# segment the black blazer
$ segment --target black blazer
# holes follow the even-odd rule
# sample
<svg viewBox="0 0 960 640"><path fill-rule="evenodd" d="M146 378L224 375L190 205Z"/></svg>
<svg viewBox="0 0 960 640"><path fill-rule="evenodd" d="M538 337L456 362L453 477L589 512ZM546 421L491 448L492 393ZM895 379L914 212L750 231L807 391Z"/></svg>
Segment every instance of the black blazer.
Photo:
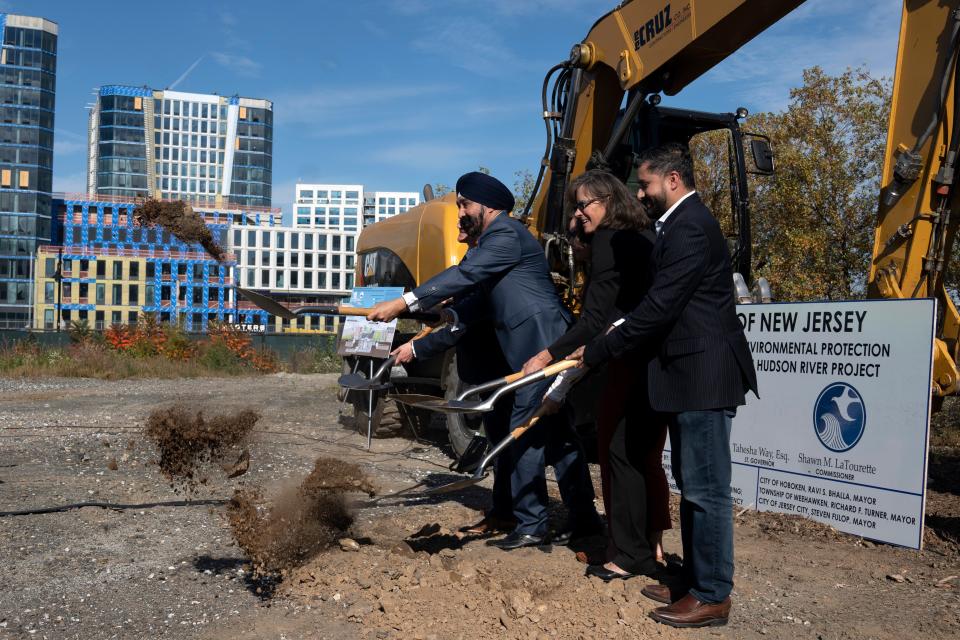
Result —
<svg viewBox="0 0 960 640"><path fill-rule="evenodd" d="M612 321L624 316L639 304L649 283L647 271L655 236L651 231L621 230L602 228L594 233L590 241L591 253L590 267L582 311L576 323L560 338L547 348L554 359L562 359L606 330Z"/></svg>
<svg viewBox="0 0 960 640"><path fill-rule="evenodd" d="M719 225L695 193L681 203L666 221L654 246L650 265L652 281L645 297L618 328L591 341L584 353L585 364L593 366L643 345L654 347L656 355L648 364L648 381L651 406L658 411L673 413L731 407L744 404L747 389L757 393L757 382L751 354L736 312L729 253Z"/></svg>

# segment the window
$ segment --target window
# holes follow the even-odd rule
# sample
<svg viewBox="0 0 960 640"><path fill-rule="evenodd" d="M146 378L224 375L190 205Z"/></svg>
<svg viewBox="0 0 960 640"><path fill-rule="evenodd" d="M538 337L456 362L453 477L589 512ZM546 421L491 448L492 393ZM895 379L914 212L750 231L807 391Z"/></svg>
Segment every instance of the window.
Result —
<svg viewBox="0 0 960 640"><path fill-rule="evenodd" d="M114 284L112 287L112 305L122 305L122 285Z"/></svg>
<svg viewBox="0 0 960 640"><path fill-rule="evenodd" d="M96 277L99 279L105 279L106 275L106 261L102 260L98 260L96 266Z"/></svg>
<svg viewBox="0 0 960 640"><path fill-rule="evenodd" d="M312 234L308 234L304 236L304 250L312 250L314 242L313 243L314 235Z"/></svg>
<svg viewBox="0 0 960 640"><path fill-rule="evenodd" d="M346 250L350 252L354 251L355 238L352 236L348 236L346 239Z"/></svg>
<svg viewBox="0 0 960 640"><path fill-rule="evenodd" d="M295 288L299 286L298 281L298 272L296 271L292 271L290 275L290 287Z"/></svg>
<svg viewBox="0 0 960 640"><path fill-rule="evenodd" d="M123 263L120 261L114 261L112 270L113 280L123 280Z"/></svg>
<svg viewBox="0 0 960 640"><path fill-rule="evenodd" d="M146 266L146 275L147 279L151 279L155 277L155 263L149 262Z"/></svg>
<svg viewBox="0 0 960 640"><path fill-rule="evenodd" d="M139 279L139 262L131 262L129 265L129 277L131 280L135 279Z"/></svg>
<svg viewBox="0 0 960 640"><path fill-rule="evenodd" d="M55 287L55 283L51 282L44 283L44 302L51 305L54 301Z"/></svg>
<svg viewBox="0 0 960 640"><path fill-rule="evenodd" d="M45 277L54 277L56 272L56 262L54 258L45 258Z"/></svg>
<svg viewBox="0 0 960 640"><path fill-rule="evenodd" d="M312 288L313 284L312 283L312 273L307 271L304 275L304 287L308 289Z"/></svg>
<svg viewBox="0 0 960 640"><path fill-rule="evenodd" d="M139 297L139 292L138 285L129 285L128 290L128 305L135 306L140 304Z"/></svg>
<svg viewBox="0 0 960 640"><path fill-rule="evenodd" d="M299 249L299 233L291 233L291 249L295 250Z"/></svg>
<svg viewBox="0 0 960 640"><path fill-rule="evenodd" d="M313 264L313 255L308 253L309 254L304 254L304 267L308 268L312 268Z"/></svg>
<svg viewBox="0 0 960 640"><path fill-rule="evenodd" d="M277 232L277 243L276 247L282 250L285 246L285 232Z"/></svg>
<svg viewBox="0 0 960 640"><path fill-rule="evenodd" d="M250 247L256 247L256 231L248 231L247 238L247 245Z"/></svg>
<svg viewBox="0 0 960 640"><path fill-rule="evenodd" d="M111 314L111 324L120 324L122 321L122 311L113 311Z"/></svg>
<svg viewBox="0 0 960 640"><path fill-rule="evenodd" d="M276 279L276 286L277 288L281 288L285 287L284 280L284 274L281 270L280 272L277 272Z"/></svg>
<svg viewBox="0 0 960 640"><path fill-rule="evenodd" d="M270 232L266 231L261 232L261 241L263 247L270 247L271 245Z"/></svg>
<svg viewBox="0 0 960 640"><path fill-rule="evenodd" d="M339 251L341 248L341 236L335 234L332 238L332 251Z"/></svg>
<svg viewBox="0 0 960 640"><path fill-rule="evenodd" d="M155 285L145 285L145 297L144 304L149 306L154 304L155 292Z"/></svg>

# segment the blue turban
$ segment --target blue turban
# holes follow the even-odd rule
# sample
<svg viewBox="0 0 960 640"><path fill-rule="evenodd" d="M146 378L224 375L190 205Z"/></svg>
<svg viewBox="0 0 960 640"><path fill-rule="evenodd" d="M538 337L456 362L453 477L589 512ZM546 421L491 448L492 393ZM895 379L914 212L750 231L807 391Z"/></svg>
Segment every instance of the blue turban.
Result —
<svg viewBox="0 0 960 640"><path fill-rule="evenodd" d="M511 211L515 204L514 197L509 188L492 176L479 172L470 172L460 177L456 184L456 193L472 201L496 210Z"/></svg>

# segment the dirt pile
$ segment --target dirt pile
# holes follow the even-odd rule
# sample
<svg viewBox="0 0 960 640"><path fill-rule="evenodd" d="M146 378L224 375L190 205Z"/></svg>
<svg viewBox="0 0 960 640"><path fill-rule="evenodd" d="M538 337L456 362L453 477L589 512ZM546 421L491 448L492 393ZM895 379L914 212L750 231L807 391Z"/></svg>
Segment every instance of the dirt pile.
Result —
<svg viewBox="0 0 960 640"><path fill-rule="evenodd" d="M190 205L182 201L162 201L151 199L134 208L134 217L141 226L148 227L161 226L183 242L191 244L198 243L218 262L222 262L225 256L224 249L215 241L211 232L200 214L196 213Z"/></svg>
<svg viewBox="0 0 960 640"><path fill-rule="evenodd" d="M159 453L159 465L162 472L176 487L191 490L206 480L207 467L212 464L224 466L224 470L232 475L231 469L248 457L246 447L250 434L260 417L256 411L245 409L234 414L215 415L207 419L202 412L189 409L183 405L175 405L152 411L148 417L144 433L147 439L156 446ZM227 464L235 459L240 462L231 465Z"/></svg>
<svg viewBox="0 0 960 640"><path fill-rule="evenodd" d="M236 492L229 506L228 518L234 538L250 559L256 573L262 576L279 577L286 571L301 565L345 535L353 523L353 517L345 494L360 491L373 494L373 486L358 466L331 458L318 458L312 471L299 486L286 488L268 505L259 489L241 489Z"/></svg>

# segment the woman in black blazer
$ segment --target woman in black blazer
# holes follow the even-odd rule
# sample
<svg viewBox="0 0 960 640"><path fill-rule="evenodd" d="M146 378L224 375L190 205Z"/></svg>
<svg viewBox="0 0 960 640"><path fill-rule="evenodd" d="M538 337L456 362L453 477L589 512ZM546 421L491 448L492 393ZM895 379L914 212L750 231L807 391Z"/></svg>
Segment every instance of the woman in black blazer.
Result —
<svg viewBox="0 0 960 640"><path fill-rule="evenodd" d="M607 382L597 404L597 430L603 498L611 533L606 562L588 567L588 573L607 580L627 578L656 570L656 559L663 559L660 541L663 530L670 528L667 481L660 461L666 433L665 424L650 408L647 392L646 363L648 356L632 352L629 357L613 360L608 364ZM536 371L553 361L562 359L608 329L611 323L624 316L638 304L646 289L649 258L655 238L650 221L636 197L611 173L594 170L582 174L571 183L567 193L568 206L572 209L581 237L589 241L591 256L582 311L578 320L561 338L529 360L524 367L525 374ZM553 389L544 402L549 405L556 405L564 390L562 382L559 389Z"/></svg>

